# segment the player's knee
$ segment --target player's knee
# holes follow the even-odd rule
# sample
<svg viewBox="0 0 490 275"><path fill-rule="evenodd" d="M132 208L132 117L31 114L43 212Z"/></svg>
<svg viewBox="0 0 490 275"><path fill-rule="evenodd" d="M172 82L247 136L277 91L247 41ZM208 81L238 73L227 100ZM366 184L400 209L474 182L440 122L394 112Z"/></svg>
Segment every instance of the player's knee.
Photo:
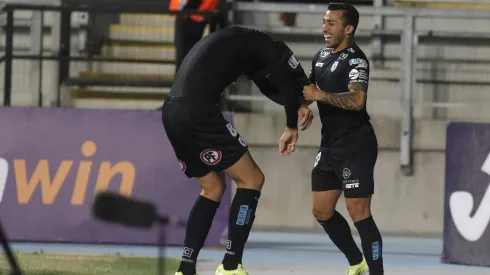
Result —
<svg viewBox="0 0 490 275"><path fill-rule="evenodd" d="M346 206L350 216L353 222L356 222L367 218L371 215L370 210L370 203L369 199L365 198L349 198L351 199L346 199Z"/></svg>
<svg viewBox="0 0 490 275"><path fill-rule="evenodd" d="M201 186L202 190L201 195L209 199L216 201L220 201L223 195L226 190L226 184L223 182L217 182L214 184L209 184L205 186Z"/></svg>
<svg viewBox="0 0 490 275"><path fill-rule="evenodd" d="M202 190L201 195L209 199L216 201L220 201L226 189L225 177L223 173L219 173L211 172L205 176L197 179Z"/></svg>
<svg viewBox="0 0 490 275"><path fill-rule="evenodd" d="M253 173L252 173L246 177L244 177L240 179L235 180L238 188L244 188L257 190L261 191L265 182L265 176L263 172L258 168L254 169Z"/></svg>
<svg viewBox="0 0 490 275"><path fill-rule="evenodd" d="M335 208L321 206L319 205L313 205L312 213L316 220L320 221L324 221L330 219L333 215L335 211Z"/></svg>

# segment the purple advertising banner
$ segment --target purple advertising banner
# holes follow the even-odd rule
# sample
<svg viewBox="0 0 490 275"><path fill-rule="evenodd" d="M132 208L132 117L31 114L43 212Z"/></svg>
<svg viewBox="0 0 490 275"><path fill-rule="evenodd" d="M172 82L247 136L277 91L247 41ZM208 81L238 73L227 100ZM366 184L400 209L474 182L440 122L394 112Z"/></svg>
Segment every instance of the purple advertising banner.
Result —
<svg viewBox="0 0 490 275"><path fill-rule="evenodd" d="M55 108L51 109L9 107L0 109L0 218L11 240L16 241L96 243L131 244L158 244L158 227L147 229L128 228L95 220L91 215L91 204L95 190L110 190L154 203L159 213L186 220L194 202L200 194L200 189L195 179L188 179L182 171L163 128L160 111L92 110ZM214 246L221 245L221 239L226 228L231 194L227 192L217 213L206 244ZM165 230L166 245L182 245L186 228L167 226ZM225 115L226 119L231 122L231 116Z"/></svg>
<svg viewBox="0 0 490 275"><path fill-rule="evenodd" d="M442 256L442 262L451 263L485 266L490 266L490 124L474 123L452 123L447 127L445 194L444 219L444 244Z"/></svg>

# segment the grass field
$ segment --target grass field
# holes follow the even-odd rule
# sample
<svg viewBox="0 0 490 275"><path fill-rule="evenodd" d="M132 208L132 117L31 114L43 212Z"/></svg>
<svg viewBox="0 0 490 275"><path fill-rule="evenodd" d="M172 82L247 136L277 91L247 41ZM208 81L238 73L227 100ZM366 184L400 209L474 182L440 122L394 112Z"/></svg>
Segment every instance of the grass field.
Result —
<svg viewBox="0 0 490 275"><path fill-rule="evenodd" d="M94 275L157 275L158 260L154 258L148 258L125 256L111 254L109 255L97 255L59 254L36 252L38 253L15 253L24 275L83 275L87 274ZM174 259L166 259L164 262L164 271L159 274L173 275L177 269L178 265L178 261ZM5 257L2 253L0 260L0 274L8 274L8 265Z"/></svg>

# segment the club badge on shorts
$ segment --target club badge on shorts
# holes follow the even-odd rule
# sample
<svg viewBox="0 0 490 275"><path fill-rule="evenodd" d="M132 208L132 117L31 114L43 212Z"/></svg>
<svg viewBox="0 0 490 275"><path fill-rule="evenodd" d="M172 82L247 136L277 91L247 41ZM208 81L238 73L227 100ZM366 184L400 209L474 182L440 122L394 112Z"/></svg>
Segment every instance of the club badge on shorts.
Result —
<svg viewBox="0 0 490 275"><path fill-rule="evenodd" d="M202 151L200 155L201 160L206 164L209 165L214 165L218 164L221 160L222 156L221 150L207 149L203 151Z"/></svg>
<svg viewBox="0 0 490 275"><path fill-rule="evenodd" d="M184 173L186 170L186 165L183 161L179 160L178 160L180 167L180 168Z"/></svg>

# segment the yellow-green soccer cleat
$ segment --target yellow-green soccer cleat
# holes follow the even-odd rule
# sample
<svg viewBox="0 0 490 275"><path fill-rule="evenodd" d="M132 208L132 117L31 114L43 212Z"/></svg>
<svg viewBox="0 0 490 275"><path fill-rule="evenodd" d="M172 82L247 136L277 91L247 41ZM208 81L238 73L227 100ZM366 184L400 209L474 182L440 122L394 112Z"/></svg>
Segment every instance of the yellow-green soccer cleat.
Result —
<svg viewBox="0 0 490 275"><path fill-rule="evenodd" d="M364 257L363 258L362 262L356 265L352 266L351 266L346 270L345 274L348 275L367 275L369 271L367 263Z"/></svg>
<svg viewBox="0 0 490 275"><path fill-rule="evenodd" d="M216 271L216 274L214 275L249 275L245 268L240 264L238 264L238 268L235 270L225 270L223 265L221 264Z"/></svg>

